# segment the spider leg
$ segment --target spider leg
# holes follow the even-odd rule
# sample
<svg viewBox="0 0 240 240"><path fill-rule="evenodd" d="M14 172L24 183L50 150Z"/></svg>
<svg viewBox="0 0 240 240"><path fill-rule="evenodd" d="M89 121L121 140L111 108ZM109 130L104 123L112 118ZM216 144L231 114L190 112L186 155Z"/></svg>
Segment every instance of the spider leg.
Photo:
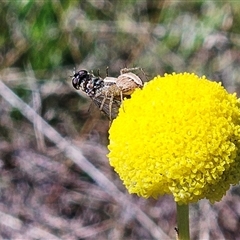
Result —
<svg viewBox="0 0 240 240"><path fill-rule="evenodd" d="M114 95L112 93L109 101L109 116L111 122L112 120L112 107Z"/></svg>
<svg viewBox="0 0 240 240"><path fill-rule="evenodd" d="M124 111L124 109L123 97L123 93L121 89L120 94L121 103Z"/></svg>
<svg viewBox="0 0 240 240"><path fill-rule="evenodd" d="M103 99L100 107L100 111L102 111L104 104L107 98L107 95L105 95Z"/></svg>
<svg viewBox="0 0 240 240"><path fill-rule="evenodd" d="M139 70L143 71L142 68L138 67L134 67L136 68L124 68L120 70L120 74L128 73L129 72Z"/></svg>

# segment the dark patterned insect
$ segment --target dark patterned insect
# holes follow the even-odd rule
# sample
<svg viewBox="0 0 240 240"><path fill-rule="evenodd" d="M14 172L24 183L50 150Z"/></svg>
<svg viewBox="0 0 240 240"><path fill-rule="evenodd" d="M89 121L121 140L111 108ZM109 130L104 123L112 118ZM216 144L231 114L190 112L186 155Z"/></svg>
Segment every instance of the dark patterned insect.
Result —
<svg viewBox="0 0 240 240"><path fill-rule="evenodd" d="M139 68L125 68L120 70L120 74L117 78L113 77L107 77L103 79L99 76L95 76L91 73L85 70L81 70L73 73L75 74L72 77L72 84L75 89L81 90L87 94L99 108L103 112L107 115L110 121L117 117L118 111L121 104L124 98L129 98L136 88L143 88L143 82L140 77L130 71L141 69Z"/></svg>

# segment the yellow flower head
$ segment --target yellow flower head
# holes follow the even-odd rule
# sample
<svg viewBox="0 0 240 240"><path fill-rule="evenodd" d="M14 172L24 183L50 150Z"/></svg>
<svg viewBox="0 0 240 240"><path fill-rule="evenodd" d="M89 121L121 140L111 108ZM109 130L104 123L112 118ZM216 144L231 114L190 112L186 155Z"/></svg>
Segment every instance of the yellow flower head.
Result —
<svg viewBox="0 0 240 240"><path fill-rule="evenodd" d="M144 86L143 90L136 90L132 95L131 99L124 100L118 116L113 122L110 131L109 157L110 163L123 181L130 193L135 193L146 198L151 197L156 198L160 195L172 193L176 202L184 204L197 201L203 198L207 198L212 202L220 200L231 184L238 184L240 177L240 103L235 94L230 94L218 83L209 81L204 77L200 78L194 74L182 73L156 77Z"/></svg>

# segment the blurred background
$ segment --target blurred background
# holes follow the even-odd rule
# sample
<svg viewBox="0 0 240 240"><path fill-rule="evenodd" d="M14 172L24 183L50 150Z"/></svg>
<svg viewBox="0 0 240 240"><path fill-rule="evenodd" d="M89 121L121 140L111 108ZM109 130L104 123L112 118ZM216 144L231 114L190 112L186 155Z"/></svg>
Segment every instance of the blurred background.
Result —
<svg viewBox="0 0 240 240"><path fill-rule="evenodd" d="M105 76L107 66L110 76L117 77L121 68L141 66L147 77L146 81L159 74L178 72L192 72L216 81L222 82L228 91L240 93L240 4L236 1L156 1L152 0L128 1L91 0L85 1L55 0L19 1L0 1L0 184L0 239L174 239L176 223L175 204L171 196L164 196L156 200L130 196L108 162L107 153L109 121L91 102L85 94L74 89L71 84L71 76L74 70L86 69L97 74L98 68L101 76ZM210 205L208 201L202 200L197 204L192 204L190 210L191 239L240 239L240 187L232 187L221 202Z"/></svg>

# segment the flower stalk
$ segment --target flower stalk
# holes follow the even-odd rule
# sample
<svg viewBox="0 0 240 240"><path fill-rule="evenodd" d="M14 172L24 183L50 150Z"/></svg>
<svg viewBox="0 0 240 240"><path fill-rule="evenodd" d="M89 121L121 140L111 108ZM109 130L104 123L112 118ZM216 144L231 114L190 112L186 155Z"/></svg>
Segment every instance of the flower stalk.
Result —
<svg viewBox="0 0 240 240"><path fill-rule="evenodd" d="M188 204L180 205L177 203L176 202L177 214L177 221L178 229L177 227L178 240L190 240L189 229L189 206Z"/></svg>

